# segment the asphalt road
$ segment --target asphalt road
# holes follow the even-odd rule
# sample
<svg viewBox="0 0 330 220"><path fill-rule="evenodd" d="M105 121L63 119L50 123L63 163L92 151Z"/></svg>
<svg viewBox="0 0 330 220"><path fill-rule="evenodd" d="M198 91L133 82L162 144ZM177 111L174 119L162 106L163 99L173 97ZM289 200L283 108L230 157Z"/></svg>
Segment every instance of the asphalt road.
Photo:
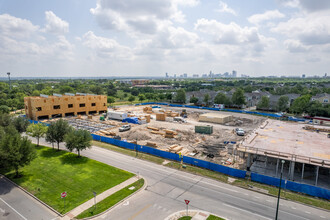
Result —
<svg viewBox="0 0 330 220"><path fill-rule="evenodd" d="M172 213L177 211L186 209L185 199L190 200L189 208L203 210L231 219L274 219L275 215L277 198L244 189L210 179L169 168L146 161L94 146L90 149L82 152L82 155L90 158L137 174L143 176L148 184L146 190L142 191L111 211L97 219L139 219L143 220L150 219L163 219ZM284 200L280 200L279 219L295 219L299 220L306 219L330 219L330 212L293 202ZM48 145L44 140L40 140L40 144L44 145Z"/></svg>
<svg viewBox="0 0 330 220"><path fill-rule="evenodd" d="M40 203L4 178L0 176L0 219L3 220L49 220L53 219L58 216L53 212Z"/></svg>

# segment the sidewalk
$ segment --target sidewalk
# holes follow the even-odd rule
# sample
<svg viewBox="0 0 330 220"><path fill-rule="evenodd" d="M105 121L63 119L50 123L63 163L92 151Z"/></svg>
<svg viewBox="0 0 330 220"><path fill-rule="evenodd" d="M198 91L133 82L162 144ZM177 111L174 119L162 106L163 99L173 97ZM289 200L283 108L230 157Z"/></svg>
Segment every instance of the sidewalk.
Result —
<svg viewBox="0 0 330 220"><path fill-rule="evenodd" d="M139 179L135 176L111 188L96 196L96 203L97 203L108 197L118 191L130 185L138 180ZM94 197L88 201L84 203L67 213L66 216L67 216L71 219L86 210L95 205Z"/></svg>
<svg viewBox="0 0 330 220"><path fill-rule="evenodd" d="M96 196L96 203L97 203L108 197L118 191L130 185L138 180L138 177L135 176L111 188ZM70 220L71 219L86 210L95 205L94 197L88 201L84 203L67 213L64 217L65 220L69 218L65 218L65 217L69 217Z"/></svg>

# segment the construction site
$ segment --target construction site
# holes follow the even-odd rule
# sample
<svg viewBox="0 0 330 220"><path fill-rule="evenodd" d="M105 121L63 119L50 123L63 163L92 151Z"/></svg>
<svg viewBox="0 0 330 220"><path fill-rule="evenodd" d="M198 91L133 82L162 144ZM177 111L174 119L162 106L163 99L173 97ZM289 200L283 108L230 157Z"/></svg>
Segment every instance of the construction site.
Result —
<svg viewBox="0 0 330 220"><path fill-rule="evenodd" d="M229 112L200 109L182 108L166 106L147 105L143 106L125 106L109 109L107 114L79 115L75 117L65 117L74 128L90 130L89 131L95 134L150 147L186 156L192 157L235 168L254 172L270 176L279 177L281 169L280 161L284 159L283 177L289 180L330 188L329 176L330 172L330 147L327 135L330 131L329 127L312 125L301 123L275 120L253 115ZM119 130L125 125L130 125L123 130ZM52 119L45 122L50 122L57 119ZM238 129L244 133L238 133Z"/></svg>

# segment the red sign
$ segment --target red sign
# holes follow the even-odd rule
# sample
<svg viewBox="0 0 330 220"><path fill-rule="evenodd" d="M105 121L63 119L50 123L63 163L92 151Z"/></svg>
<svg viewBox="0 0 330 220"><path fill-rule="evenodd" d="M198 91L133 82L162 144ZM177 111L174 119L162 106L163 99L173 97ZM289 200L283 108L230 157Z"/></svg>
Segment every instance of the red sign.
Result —
<svg viewBox="0 0 330 220"><path fill-rule="evenodd" d="M186 205L188 205L190 201L189 200L185 200Z"/></svg>
<svg viewBox="0 0 330 220"><path fill-rule="evenodd" d="M61 197L64 198L68 195L66 194L68 193L64 192L62 194L61 192Z"/></svg>

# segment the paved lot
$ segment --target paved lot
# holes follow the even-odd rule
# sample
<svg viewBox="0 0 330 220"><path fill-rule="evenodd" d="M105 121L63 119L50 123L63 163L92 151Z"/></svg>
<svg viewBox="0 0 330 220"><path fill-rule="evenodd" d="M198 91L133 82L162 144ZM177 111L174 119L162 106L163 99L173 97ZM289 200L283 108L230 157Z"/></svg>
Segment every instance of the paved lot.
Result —
<svg viewBox="0 0 330 220"><path fill-rule="evenodd" d="M28 195L20 189L4 178L0 176L0 219L7 220L48 220L53 219L58 216L53 212Z"/></svg>

